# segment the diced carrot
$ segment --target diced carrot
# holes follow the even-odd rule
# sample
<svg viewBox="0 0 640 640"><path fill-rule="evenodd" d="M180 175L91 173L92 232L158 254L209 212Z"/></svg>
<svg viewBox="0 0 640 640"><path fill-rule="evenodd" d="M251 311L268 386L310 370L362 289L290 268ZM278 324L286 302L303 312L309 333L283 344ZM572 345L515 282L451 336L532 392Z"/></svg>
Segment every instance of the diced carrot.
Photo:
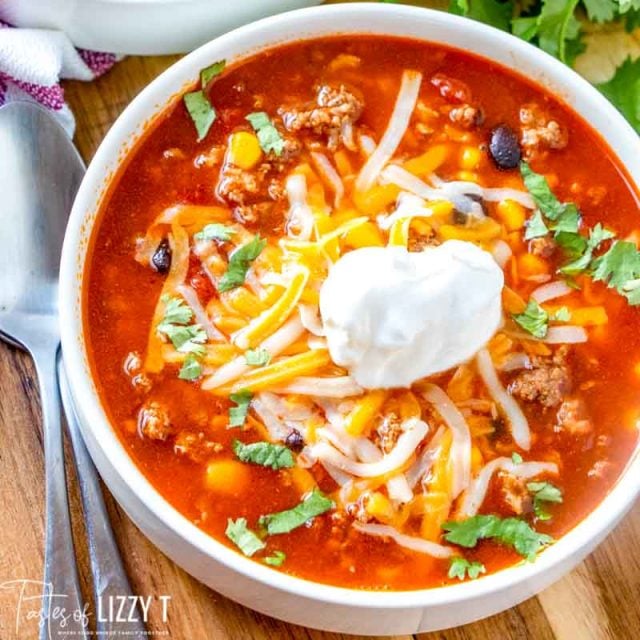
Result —
<svg viewBox="0 0 640 640"><path fill-rule="evenodd" d="M529 355L533 355L546 356L551 355L551 349L547 345L542 342L530 340L523 340L522 345L524 349Z"/></svg>
<svg viewBox="0 0 640 640"><path fill-rule="evenodd" d="M237 495L246 490L250 482L250 472L249 467L238 461L232 460L213 460L207 465L205 477L205 484L208 489L228 495Z"/></svg>
<svg viewBox="0 0 640 640"><path fill-rule="evenodd" d="M585 326L597 326L607 324L608 320L606 309L602 306L593 306L591 307L584 307L572 309L570 323L574 325Z"/></svg>
<svg viewBox="0 0 640 640"><path fill-rule="evenodd" d="M524 279L549 273L550 266L548 262L539 256L529 253L523 253L518 258L518 268L520 276Z"/></svg>
<svg viewBox="0 0 640 640"><path fill-rule="evenodd" d="M526 302L521 296L508 286L504 286L502 294L502 300L504 309L507 313L514 314L522 313L526 307Z"/></svg>

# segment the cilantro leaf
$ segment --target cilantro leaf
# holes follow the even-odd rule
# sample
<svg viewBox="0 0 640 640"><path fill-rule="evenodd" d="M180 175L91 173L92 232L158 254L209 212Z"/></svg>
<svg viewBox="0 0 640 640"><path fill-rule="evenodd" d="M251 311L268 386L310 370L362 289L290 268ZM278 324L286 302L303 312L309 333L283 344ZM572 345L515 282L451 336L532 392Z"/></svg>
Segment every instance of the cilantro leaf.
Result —
<svg viewBox="0 0 640 640"><path fill-rule="evenodd" d="M545 177L541 174L534 172L526 162L522 161L520 164L520 170L525 186L542 214L550 220L554 221L558 220L565 210L565 205L560 202L551 190Z"/></svg>
<svg viewBox="0 0 640 640"><path fill-rule="evenodd" d="M618 3L614 0L583 0L589 20L598 23L602 23L609 22L613 20L618 8Z"/></svg>
<svg viewBox="0 0 640 640"><path fill-rule="evenodd" d="M250 529L247 526L247 522L245 518L239 518L236 520L228 519L228 523L224 534L241 550L244 555L251 557L257 552L265 548L266 544Z"/></svg>
<svg viewBox="0 0 640 640"><path fill-rule="evenodd" d="M614 233L606 229L599 223L595 227L591 229L589 237L586 241L579 235L580 240L572 239L570 241L568 236L562 236L568 241L567 245L572 252L577 252L578 257L569 263L562 266L559 270L562 274L574 276L588 269L593 257L593 253L600 245L603 242L614 237Z"/></svg>
<svg viewBox="0 0 640 640"><path fill-rule="evenodd" d="M627 119L636 132L640 133L640 57L634 61L629 57L617 68L614 75L608 82L597 85L597 87ZM640 26L640 12L637 21Z"/></svg>
<svg viewBox="0 0 640 640"><path fill-rule="evenodd" d="M475 547L480 539L491 539L514 548L518 553L529 561L533 561L536 555L541 548L553 542L553 538L535 531L526 521L512 517L504 519L494 515L477 515L461 521L448 521L441 526L447 532L444 537L448 542L467 548Z"/></svg>
<svg viewBox="0 0 640 640"><path fill-rule="evenodd" d="M579 52L581 26L575 15L576 8L579 0L543 0L541 9L538 19L537 37L540 48L566 63L570 63L572 56Z"/></svg>
<svg viewBox="0 0 640 640"><path fill-rule="evenodd" d="M248 412L250 403L253 396L251 392L247 390L243 390L236 393L229 394L230 400L238 406L229 408L229 428L239 427L244 425Z"/></svg>
<svg viewBox="0 0 640 640"><path fill-rule="evenodd" d="M218 240L226 242L230 240L235 231L234 229L226 225L219 223L212 223L206 225L201 231L196 233L193 237L197 240Z"/></svg>
<svg viewBox="0 0 640 640"><path fill-rule="evenodd" d="M163 324L158 325L158 330L169 338L176 350L182 353L192 353L198 355L204 355L206 352L204 345L207 339L207 334L200 325L196 324L186 326L161 323Z"/></svg>
<svg viewBox="0 0 640 640"><path fill-rule="evenodd" d="M175 349L183 353L192 353L198 355L202 355L207 351L203 345L207 339L207 334L199 324L187 325L193 316L193 311L178 298L173 298L164 294L161 299L165 306L165 313L162 320L157 327L158 332L165 335L172 343Z"/></svg>
<svg viewBox="0 0 640 640"><path fill-rule="evenodd" d="M245 444L238 440L234 440L232 446L234 452L240 461L267 467L270 467L275 470L294 467L295 463L291 450L283 445L266 442L257 442L249 444Z"/></svg>
<svg viewBox="0 0 640 640"><path fill-rule="evenodd" d="M254 112L245 117L250 123L255 131L259 140L260 146L265 153L273 152L276 156L280 156L284 148L284 140L270 119L266 112Z"/></svg>
<svg viewBox="0 0 640 640"><path fill-rule="evenodd" d="M530 300L527 305L523 313L519 314L512 314L514 321L533 336L537 338L544 338L547 334L549 319L547 312L534 300Z"/></svg>
<svg viewBox="0 0 640 640"><path fill-rule="evenodd" d="M481 573L486 573L485 565L477 561L471 561L459 556L451 558L448 574L448 578L456 578L462 581L468 576L471 579L477 579Z"/></svg>
<svg viewBox="0 0 640 640"><path fill-rule="evenodd" d="M267 350L263 348L256 349L250 349L245 352L245 360L247 365L254 366L264 366L268 364L271 360L271 356Z"/></svg>
<svg viewBox="0 0 640 640"><path fill-rule="evenodd" d="M186 357L178 375L179 378L185 380L194 380L198 378L202 375L202 367L195 354L191 353Z"/></svg>
<svg viewBox="0 0 640 640"><path fill-rule="evenodd" d="M513 9L513 3L509 0L503 2L498 0L451 0L449 6L449 12L464 16L490 25L505 31L509 31L510 21Z"/></svg>
<svg viewBox="0 0 640 640"><path fill-rule="evenodd" d="M212 79L220 74L225 69L226 65L226 60L222 60L218 61L207 67L201 70L200 75L201 88L205 89L207 85Z"/></svg>
<svg viewBox="0 0 640 640"><path fill-rule="evenodd" d="M161 300L165 306L165 311L162 322L168 324L188 324L194 315L190 307L186 305L182 299L164 294L161 298Z"/></svg>
<svg viewBox="0 0 640 640"><path fill-rule="evenodd" d="M610 288L614 288L624 295L626 287L640 276L640 253L634 243L618 240L612 244L607 252L593 261L592 266L593 280L606 282Z"/></svg>
<svg viewBox="0 0 640 640"><path fill-rule="evenodd" d="M301 503L291 509L275 513L262 516L259 521L261 526L265 527L268 534L271 535L287 533L303 525L312 518L326 512L335 506L332 500L327 497L319 489L315 489L307 495Z"/></svg>
<svg viewBox="0 0 640 640"><path fill-rule="evenodd" d="M518 465L516 464L520 464L524 461L523 460L522 456L517 452L513 452L511 456L512 463Z"/></svg>
<svg viewBox="0 0 640 640"><path fill-rule="evenodd" d="M547 235L549 230L545 223L540 211L536 210L527 223L524 238L525 240L529 240Z"/></svg>
<svg viewBox="0 0 640 640"><path fill-rule="evenodd" d="M278 567L282 565L286 559L286 555L283 551L275 550L271 555L264 558L264 562L268 565Z"/></svg>
<svg viewBox="0 0 640 640"><path fill-rule="evenodd" d="M198 136L197 141L200 142L206 137L217 116L216 112L205 94L201 89L184 95L183 100L188 113L192 120L196 129Z"/></svg>
<svg viewBox="0 0 640 640"><path fill-rule="evenodd" d="M526 486L529 491L533 494L533 498L534 512L537 518L541 520L549 520L551 516L544 508L542 503L546 502L553 503L563 503L563 497L560 489L554 485L548 482L529 482Z"/></svg>
<svg viewBox="0 0 640 640"><path fill-rule="evenodd" d="M218 292L224 292L230 290L242 285L245 280L247 272L251 264L259 255L266 245L266 241L257 234L250 242L238 248L231 254L226 272L219 281L218 286Z"/></svg>

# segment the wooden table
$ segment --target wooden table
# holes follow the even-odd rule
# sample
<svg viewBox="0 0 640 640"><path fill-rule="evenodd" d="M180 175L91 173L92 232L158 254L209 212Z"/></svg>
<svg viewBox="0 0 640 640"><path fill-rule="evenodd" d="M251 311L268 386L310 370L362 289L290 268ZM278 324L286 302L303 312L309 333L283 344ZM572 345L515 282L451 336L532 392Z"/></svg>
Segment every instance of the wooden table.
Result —
<svg viewBox="0 0 640 640"><path fill-rule="evenodd" d="M543 640L557 638L562 640L625 639L640 636L640 502L615 532L584 564L545 592L498 616L453 630L417 636L422 640L455 639ZM44 524L43 511L44 498L42 440L35 373L28 356L2 345L0 349L0 562L0 584L10 580L40 580L43 557ZM151 607L150 627L161 637L183 640L293 639L334 640L348 637L297 627L257 614L220 596L189 577L148 542L105 491L111 518L135 593L146 595L171 595L167 623L161 622L160 607ZM131 99L153 78L177 58L147 58L131 57L118 64L109 74L92 84L66 83L66 96L77 118L76 143L87 162L110 126ZM22 624L16 633L16 593L0 589L0 640L37 638L34 624ZM89 600L89 571L75 477L70 479L72 508L85 598Z"/></svg>

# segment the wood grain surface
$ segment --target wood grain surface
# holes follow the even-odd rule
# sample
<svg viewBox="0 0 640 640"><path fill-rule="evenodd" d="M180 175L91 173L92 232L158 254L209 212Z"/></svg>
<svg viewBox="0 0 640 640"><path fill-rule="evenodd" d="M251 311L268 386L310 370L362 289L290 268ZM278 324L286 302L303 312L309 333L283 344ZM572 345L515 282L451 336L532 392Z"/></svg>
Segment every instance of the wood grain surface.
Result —
<svg viewBox="0 0 640 640"><path fill-rule="evenodd" d="M640 503L600 548L571 574L536 597L500 615L455 629L417 636L418 640L513 640L531 639L589 640L640 638ZM0 640L37 638L36 623L22 615L16 630L17 590L1 586L16 580L40 580L42 572L44 525L43 506L44 498L42 440L35 373L28 356L0 344ZM230 601L195 581L152 546L105 491L108 508L135 593L146 595L171 595L166 623L161 620L161 607L151 607L150 629L158 636L178 640L237 640L241 639L338 640L350 637L293 626L256 613ZM145 85L177 58L173 57L140 58L131 57L118 64L110 73L93 83L68 82L65 86L67 99L77 119L76 143L85 160L89 161L107 130L126 105ZM90 580L82 520L75 478L70 477L72 514L85 599L89 599Z"/></svg>

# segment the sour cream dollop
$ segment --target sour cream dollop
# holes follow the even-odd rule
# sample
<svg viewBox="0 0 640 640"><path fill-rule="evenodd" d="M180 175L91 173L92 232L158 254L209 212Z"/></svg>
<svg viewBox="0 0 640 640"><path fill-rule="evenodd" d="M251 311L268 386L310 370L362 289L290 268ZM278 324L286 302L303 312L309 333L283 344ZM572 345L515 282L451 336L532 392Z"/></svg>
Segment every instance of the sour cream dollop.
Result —
<svg viewBox="0 0 640 640"><path fill-rule="evenodd" d="M450 240L439 246L419 252L410 252L402 247L366 247L347 253L334 264L320 290L320 310L330 354L335 363L348 369L352 377L364 388L384 388L407 387L420 378L447 370L470 359L494 334L500 325L502 316L501 293L504 282L503 272L489 253L468 242Z"/></svg>

